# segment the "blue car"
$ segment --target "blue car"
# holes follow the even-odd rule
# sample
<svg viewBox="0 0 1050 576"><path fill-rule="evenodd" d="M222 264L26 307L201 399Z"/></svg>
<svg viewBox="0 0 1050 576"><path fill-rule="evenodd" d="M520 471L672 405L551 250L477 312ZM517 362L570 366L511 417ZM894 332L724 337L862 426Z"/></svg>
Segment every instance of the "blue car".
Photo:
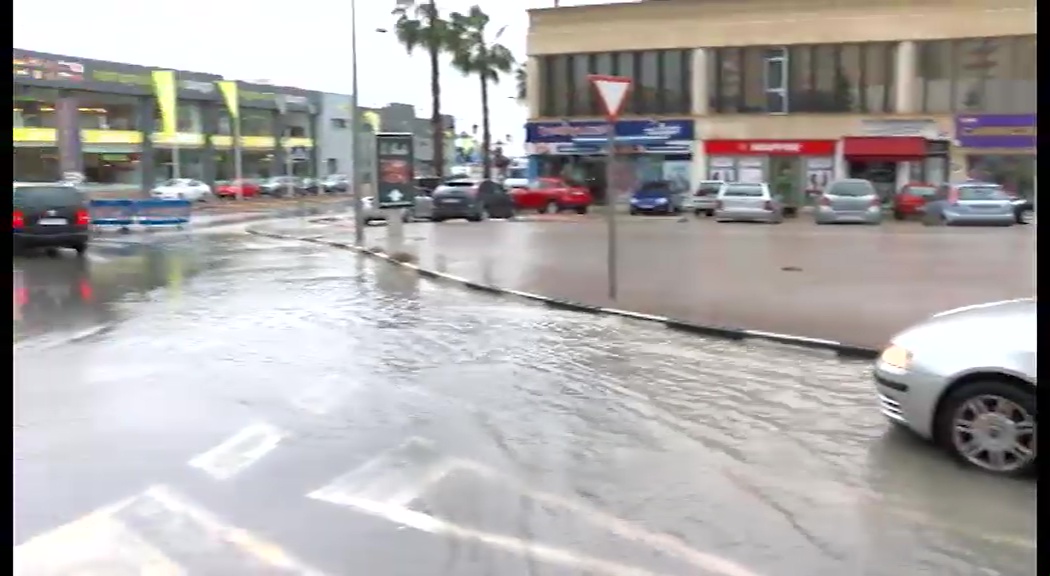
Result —
<svg viewBox="0 0 1050 576"><path fill-rule="evenodd" d="M647 182L631 194L629 211L631 215L642 214L677 214L681 212L681 196L672 191L667 182Z"/></svg>

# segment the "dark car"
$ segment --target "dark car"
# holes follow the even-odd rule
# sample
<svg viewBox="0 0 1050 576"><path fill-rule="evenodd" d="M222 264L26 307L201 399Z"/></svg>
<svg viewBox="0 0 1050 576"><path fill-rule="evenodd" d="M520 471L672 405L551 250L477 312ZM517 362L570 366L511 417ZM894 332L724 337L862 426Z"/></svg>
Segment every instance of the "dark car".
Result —
<svg viewBox="0 0 1050 576"><path fill-rule="evenodd" d="M298 177L290 176L278 176L265 179L260 185L260 193L267 196L273 196L277 197L289 195L289 191L295 195L303 194L305 190L302 182Z"/></svg>
<svg viewBox="0 0 1050 576"><path fill-rule="evenodd" d="M36 248L72 248L81 255L88 249L89 241L90 218L86 196L74 186L60 183L50 184L14 183L13 188L13 239L15 252Z"/></svg>
<svg viewBox="0 0 1050 576"><path fill-rule="evenodd" d="M432 195L433 204L432 221L437 222L450 219L463 218L473 222L479 222L488 217L501 218L509 218L514 216L514 206L513 201L503 186L491 180L458 179L447 181L435 189Z"/></svg>
<svg viewBox="0 0 1050 576"><path fill-rule="evenodd" d="M1019 224L1028 224L1032 222L1034 217L1035 211L1034 203L1032 199L1021 196L1014 196L1011 200L1014 209L1015 221Z"/></svg>
<svg viewBox="0 0 1050 576"><path fill-rule="evenodd" d="M673 192L668 182L660 181L643 183L631 196L629 214L678 214L681 210L682 196Z"/></svg>

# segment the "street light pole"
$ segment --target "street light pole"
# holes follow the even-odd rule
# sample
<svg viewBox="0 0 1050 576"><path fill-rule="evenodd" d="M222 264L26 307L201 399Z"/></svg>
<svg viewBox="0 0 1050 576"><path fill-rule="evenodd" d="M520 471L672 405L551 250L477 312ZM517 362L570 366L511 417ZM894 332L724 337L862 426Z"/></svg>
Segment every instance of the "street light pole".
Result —
<svg viewBox="0 0 1050 576"><path fill-rule="evenodd" d="M360 128L357 45L356 0L350 0L351 28L350 34L352 73L352 89L350 110L352 143L351 154L351 184L353 195L354 217L354 242L356 247L362 247L364 243L364 215L362 209L362 196L359 160L361 156L359 148L360 144Z"/></svg>

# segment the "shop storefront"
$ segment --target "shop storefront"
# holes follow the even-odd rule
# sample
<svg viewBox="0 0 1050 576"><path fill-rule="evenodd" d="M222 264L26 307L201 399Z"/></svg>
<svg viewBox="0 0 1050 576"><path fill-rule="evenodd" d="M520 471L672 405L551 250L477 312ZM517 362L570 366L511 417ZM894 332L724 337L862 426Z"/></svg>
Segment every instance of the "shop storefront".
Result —
<svg viewBox="0 0 1050 576"><path fill-rule="evenodd" d="M842 139L842 156L846 164L846 176L853 178L863 178L871 181L884 200L890 198L902 187L909 182L940 183L947 181L949 172L949 141L940 139L930 139L920 136L850 136Z"/></svg>
<svg viewBox="0 0 1050 576"><path fill-rule="evenodd" d="M789 207L800 207L806 205L812 197L819 194L833 178L834 159L836 151L836 140L708 140L703 143L707 162L707 177L716 180L747 182L768 182Z"/></svg>
<svg viewBox="0 0 1050 576"><path fill-rule="evenodd" d="M957 148L956 163L964 163L967 177L999 183L1008 190L1031 198L1035 195L1037 118L1035 114L996 114L992 115L961 115L955 117L955 141Z"/></svg>
<svg viewBox="0 0 1050 576"><path fill-rule="evenodd" d="M604 200L606 189L606 155L601 144L586 144L574 143L574 139L602 138L608 136L608 124L600 121L579 121L575 122L531 122L526 125L526 150L529 155L528 177L559 176L588 186L597 199ZM616 123L615 132L617 137L651 138L651 142L632 144L617 144L617 162L624 166L624 173L629 175L630 182L617 183L619 187L630 188L641 182L663 180L684 191L689 188L693 152L694 126L692 119L655 120L622 120Z"/></svg>

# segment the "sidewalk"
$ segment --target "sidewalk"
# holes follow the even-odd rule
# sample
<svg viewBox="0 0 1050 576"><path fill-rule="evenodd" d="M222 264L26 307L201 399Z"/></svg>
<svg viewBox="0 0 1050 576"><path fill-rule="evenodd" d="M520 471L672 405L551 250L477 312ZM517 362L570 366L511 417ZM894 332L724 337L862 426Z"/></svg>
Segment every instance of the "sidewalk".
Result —
<svg viewBox="0 0 1050 576"><path fill-rule="evenodd" d="M894 333L937 312L974 303L1033 296L1035 283L1035 242L1031 227L951 229L929 228L907 223L888 223L880 227L818 227L803 221L774 226L724 225L703 221L661 226L624 226L620 228L619 297L615 302L607 297L605 226L601 223L492 223L457 226L420 224L405 226L406 250L417 254L419 267L453 274L476 282L598 306L617 308L709 325L757 330L832 340L869 348L881 348ZM345 224L315 229L342 241L352 240L352 229ZM384 246L385 227L368 227L366 246Z"/></svg>

